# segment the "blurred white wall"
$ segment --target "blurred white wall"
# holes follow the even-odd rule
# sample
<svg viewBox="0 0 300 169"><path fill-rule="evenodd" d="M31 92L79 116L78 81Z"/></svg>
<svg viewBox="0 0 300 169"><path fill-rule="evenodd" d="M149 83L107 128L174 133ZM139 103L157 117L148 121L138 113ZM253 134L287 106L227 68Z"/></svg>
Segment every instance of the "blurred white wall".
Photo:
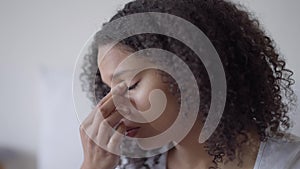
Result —
<svg viewBox="0 0 300 169"><path fill-rule="evenodd" d="M0 3L0 45L0 77L1 81L0 86L0 105L1 109L0 118L0 147L10 148L26 154L31 154L38 157L37 162L37 166L42 169L77 168L79 168L82 158L81 147L78 129L79 125L77 121L75 112L73 108L71 95L72 83L71 79L77 55L90 35L100 27L103 22L108 20L126 1L122 0L105 1L101 0L51 0L47 1L29 0L25 1L15 0L1 0ZM46 109L45 102L48 98L48 103L49 109ZM52 98L57 95L59 99ZM56 75L49 72L56 72Z"/></svg>
<svg viewBox="0 0 300 169"><path fill-rule="evenodd" d="M79 125L71 101L71 80L73 67L80 50L90 35L100 27L103 22L108 20L111 16L129 0L115 0L111 1L93 0L80 1L76 0L52 0L47 1L29 0L25 1L9 0L0 0L0 7L0 81L0 105L1 109L0 116L0 146L14 149L37 157L38 168L43 169L75 168L79 168L82 158L81 147L78 129ZM259 17L265 27L277 43L278 47L287 59L287 66L295 72L296 90L299 96L300 84L300 73L298 51L300 23L297 18L300 14L299 8L300 1L294 0L239 0ZM300 124L296 125L292 132L300 135ZM294 120L300 119L299 114Z"/></svg>

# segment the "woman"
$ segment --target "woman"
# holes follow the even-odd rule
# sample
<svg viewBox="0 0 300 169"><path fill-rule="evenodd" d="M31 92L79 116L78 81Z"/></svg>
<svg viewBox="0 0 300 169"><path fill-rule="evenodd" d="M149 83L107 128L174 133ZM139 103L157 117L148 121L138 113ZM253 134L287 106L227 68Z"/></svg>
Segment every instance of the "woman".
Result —
<svg viewBox="0 0 300 169"><path fill-rule="evenodd" d="M279 55L274 46L274 42L266 34L260 26L258 21L249 14L243 7L224 0L136 0L127 4L110 19L109 24L120 18L133 14L151 12L167 13L184 19L198 27L209 39L218 53L223 65L226 76L227 89L226 104L221 120L213 134L203 143L198 142L199 134L208 114L211 96L210 82L204 66L201 61L191 49L181 42L173 38L159 34L148 33L131 36L122 40L106 54L110 41L99 41L99 35L95 35L91 51L87 56L82 79L85 83L91 99L95 96L96 108L81 125L81 135L84 152L84 161L81 169L144 168L215 168L230 169L241 168L245 169L300 168L299 156L300 144L286 132L291 123L288 114L296 100L295 94L291 88L295 81L290 76L294 73L286 68L284 59ZM117 151L123 139L118 133L134 138L148 138L159 134L167 130L174 122L178 114L180 105L184 100L179 99L181 94L176 80L166 73L156 69L146 69L134 75L124 75L120 78L112 78L113 74L124 61L133 53L147 48L157 48L169 51L177 55L188 65L196 79L199 89L201 101L197 118L192 127L187 134L177 145L166 152L158 154L152 157L138 158L132 158L120 157L111 152ZM125 117L135 114L125 107L117 108L113 100L113 95L124 96L128 93L131 104L140 112L146 112L152 104L150 99L151 92L157 88L164 92L167 102L164 110L158 118L147 123L137 122ZM133 64L143 65L148 59L123 65L122 69L131 69ZM110 125L116 129L113 133L107 134ZM95 80L93 72L98 69ZM142 113L141 117L148 116ZM127 80L132 76L133 80ZM101 147L98 143L107 147ZM177 29L181 29L180 25Z"/></svg>

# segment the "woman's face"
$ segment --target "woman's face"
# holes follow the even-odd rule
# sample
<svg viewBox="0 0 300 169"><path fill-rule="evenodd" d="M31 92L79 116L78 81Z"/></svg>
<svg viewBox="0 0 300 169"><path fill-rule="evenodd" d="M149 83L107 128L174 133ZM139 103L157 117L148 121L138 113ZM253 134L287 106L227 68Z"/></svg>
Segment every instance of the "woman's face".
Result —
<svg viewBox="0 0 300 169"><path fill-rule="evenodd" d="M133 53L116 46L109 51L104 57L103 54L107 49L107 46L103 46L98 48L98 65L100 72L101 77L103 82L108 85L111 89L122 82L126 82L125 83L129 88L125 90L127 90L128 97L133 107L138 110L141 115L146 117L150 113L158 113L152 108L150 109L151 106L158 107L154 104L160 102L161 97L154 98L158 95L150 96L152 91L156 89L160 89L165 95L166 102L164 109L158 117L152 121L148 122L134 122L134 120L130 120L130 114L126 117L123 118L125 126L130 128L135 127L139 127L137 134L133 137L145 138L157 135L161 133L170 127L175 120L178 114L180 105L178 104L177 99L169 90L169 84L163 82L160 74L158 74L158 70L154 68L146 69L141 71L134 76L133 77L133 73L129 72L123 74L115 78L112 79L112 75L120 70L132 70L133 68L146 66L149 62L145 59L141 60L137 59L132 61L130 61L125 64L120 64L121 62L124 63L125 59L128 60L129 55ZM153 111L146 111L151 110Z"/></svg>

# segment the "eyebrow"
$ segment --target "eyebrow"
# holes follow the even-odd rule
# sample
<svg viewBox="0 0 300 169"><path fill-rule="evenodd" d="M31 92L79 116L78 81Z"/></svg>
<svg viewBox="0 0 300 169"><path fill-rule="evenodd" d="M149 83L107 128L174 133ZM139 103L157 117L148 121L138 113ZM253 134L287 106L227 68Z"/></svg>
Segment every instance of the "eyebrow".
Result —
<svg viewBox="0 0 300 169"><path fill-rule="evenodd" d="M126 73L137 71L139 69L125 69L127 70L123 70L115 73L114 75L114 79L119 79L120 76ZM109 76L111 77L109 77L112 82L112 75Z"/></svg>

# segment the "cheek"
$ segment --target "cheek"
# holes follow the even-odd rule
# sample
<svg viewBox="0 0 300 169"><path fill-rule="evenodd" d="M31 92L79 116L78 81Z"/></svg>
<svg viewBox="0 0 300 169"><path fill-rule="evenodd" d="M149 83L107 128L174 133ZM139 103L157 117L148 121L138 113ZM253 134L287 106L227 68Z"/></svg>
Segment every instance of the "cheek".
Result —
<svg viewBox="0 0 300 169"><path fill-rule="evenodd" d="M152 106L150 103L149 95L150 96L152 90L156 89L160 89L166 94L166 98L163 99L167 99L166 106L163 110L163 113L155 120L150 123L150 125L159 131L163 131L167 128L173 123L177 116L178 115L179 105L176 98L171 94L165 86L164 84L151 82L147 84L154 84L150 86L145 85L141 85L140 88L133 93L131 95L132 104L140 111L144 111L149 110L151 106L161 107L161 106L155 105L155 103L154 102ZM162 98L157 98L154 96L155 97L150 99L155 99L156 101L161 99ZM156 109L152 107L152 111ZM157 109L160 109L159 112L162 112L160 108ZM156 103L156 104L160 104L161 103ZM151 112L154 113L158 113L156 112Z"/></svg>
<svg viewBox="0 0 300 169"><path fill-rule="evenodd" d="M165 95L166 96L170 94L166 92L167 87L167 84L162 83L157 77L151 74L147 76L144 76L136 90L131 93L130 93L133 105L139 110L141 111L145 111L148 110L153 106L162 107L155 104L160 104L158 103L154 103L161 99L167 99L164 97L161 98L158 94L157 96L157 89L160 89ZM151 96L151 97L153 105L150 104L150 94ZM152 92L155 90L156 90L156 92Z"/></svg>
<svg viewBox="0 0 300 169"><path fill-rule="evenodd" d="M152 107L150 106L155 106L160 107L162 106L155 105L158 104L165 103L167 99L167 104L169 104L172 99L171 93L170 93L168 89L169 85L160 81L159 77L156 76L152 74L144 78L141 82L136 90L130 93L130 97L132 101L132 103L138 110L143 111L149 110ZM157 94L157 89L160 89L160 94ZM153 105L150 104L150 94L151 96L151 100L153 104ZM162 94L161 92L163 92L164 96L160 95ZM156 92L152 91L156 90Z"/></svg>

